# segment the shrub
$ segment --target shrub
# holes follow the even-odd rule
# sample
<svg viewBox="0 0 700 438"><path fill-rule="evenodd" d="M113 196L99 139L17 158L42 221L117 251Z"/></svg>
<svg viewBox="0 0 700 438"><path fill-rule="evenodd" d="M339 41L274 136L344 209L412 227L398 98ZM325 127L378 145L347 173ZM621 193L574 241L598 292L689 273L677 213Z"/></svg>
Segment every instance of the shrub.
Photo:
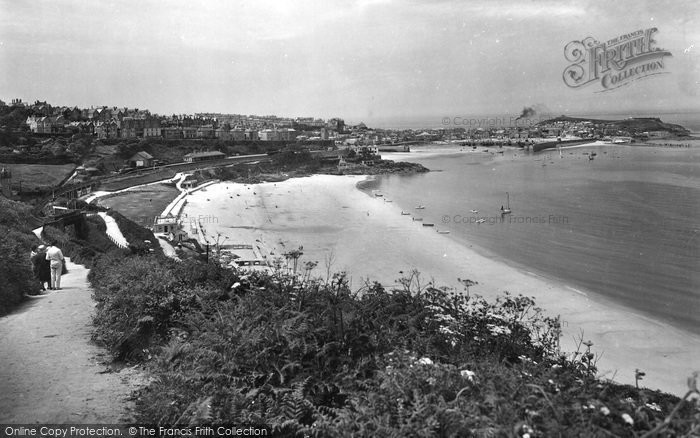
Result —
<svg viewBox="0 0 700 438"><path fill-rule="evenodd" d="M97 312L94 320L97 327L95 339L107 346L118 359L137 359L148 354L148 348L168 340L169 331L177 326L183 314L200 308L203 297L214 300L228 297L227 292L232 283L226 276L231 273L213 264L199 264L177 263L171 259L155 255L126 255L112 252L98 258L88 277L94 289L94 297L97 302Z"/></svg>
<svg viewBox="0 0 700 438"><path fill-rule="evenodd" d="M13 229L23 232L30 233L32 229L40 226L40 221L33 216L31 207L28 205L23 203L10 200L0 195L0 224Z"/></svg>
<svg viewBox="0 0 700 438"><path fill-rule="evenodd" d="M33 235L25 233L0 225L0 260L0 314L6 313L22 301L25 294L37 294L39 290L39 284L34 278L30 258L31 246L36 245L41 242Z"/></svg>
<svg viewBox="0 0 700 438"><path fill-rule="evenodd" d="M25 204L13 201L0 196L0 247L0 314L6 313L22 301L25 294L36 294L39 290L39 283L35 281L30 260L31 246L40 244L39 240L30 230L39 222L31 215L31 208Z"/></svg>
<svg viewBox="0 0 700 438"><path fill-rule="evenodd" d="M132 357L153 357L151 364L155 379L140 395L137 405L139 422L171 424L266 424L281 436L605 436L610 433L626 437L656 428L682 434L699 425L700 405L673 396L597 380L589 347L568 357L558 350L559 320L543 316L530 298L506 294L491 304L479 297L421 283L417 273L400 281L401 287L391 291L376 283L369 283L359 291L351 291L343 272L327 280L311 279L308 270L297 276L278 269L271 274L230 271L213 263L177 262L153 256L133 256L125 258L101 257L91 275L98 304L98 335L118 352L129 351ZM664 419L673 410L674 421Z"/></svg>

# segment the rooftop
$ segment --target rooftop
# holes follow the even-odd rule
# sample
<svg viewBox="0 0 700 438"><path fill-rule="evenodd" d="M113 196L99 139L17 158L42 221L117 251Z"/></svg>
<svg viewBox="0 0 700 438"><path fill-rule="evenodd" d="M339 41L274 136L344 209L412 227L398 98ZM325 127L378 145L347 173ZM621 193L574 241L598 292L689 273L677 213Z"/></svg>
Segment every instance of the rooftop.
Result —
<svg viewBox="0 0 700 438"><path fill-rule="evenodd" d="M222 152L218 151L208 151L206 152L199 152L189 153L184 156L185 157L202 157L219 156L223 156L227 155Z"/></svg>

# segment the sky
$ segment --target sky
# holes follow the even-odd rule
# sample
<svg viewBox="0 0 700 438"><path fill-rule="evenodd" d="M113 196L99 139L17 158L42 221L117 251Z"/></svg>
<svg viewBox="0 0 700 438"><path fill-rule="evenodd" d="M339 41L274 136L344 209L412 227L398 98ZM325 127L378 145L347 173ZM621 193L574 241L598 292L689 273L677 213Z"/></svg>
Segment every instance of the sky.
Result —
<svg viewBox="0 0 700 438"><path fill-rule="evenodd" d="M0 99L45 100L54 105L135 107L162 114L208 112L330 118L380 123L403 120L436 120L485 114L511 116L530 106L556 114L700 111L700 1L574 1L362 0L324 1L254 0L247 1L137 0L107 1L81 0L0 0ZM600 92L601 86L569 88L561 77L569 64L563 52L568 42L592 37L600 41L656 26L656 46L672 53L664 59L664 74L644 78L612 91Z"/></svg>

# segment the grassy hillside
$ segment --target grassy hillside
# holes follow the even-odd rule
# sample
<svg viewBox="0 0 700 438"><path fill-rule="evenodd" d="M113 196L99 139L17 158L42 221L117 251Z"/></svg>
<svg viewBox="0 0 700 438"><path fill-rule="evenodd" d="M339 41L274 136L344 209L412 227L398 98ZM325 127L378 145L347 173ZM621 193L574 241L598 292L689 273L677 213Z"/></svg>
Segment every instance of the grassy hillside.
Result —
<svg viewBox="0 0 700 438"><path fill-rule="evenodd" d="M401 287L391 291L376 283L368 283L361 291L352 291L344 274L317 280L308 274L292 275L279 268L271 274L240 272L194 261L177 262L152 256L102 257L90 275L97 301L96 338L111 348L117 357L149 361L154 376L149 386L138 395L138 422L191 425L255 424L267 426L276 436L355 437L396 436L446 437L657 436L679 436L700 430L700 403L657 392L596 379L596 354L589 343L569 355L558 351L559 320L543 317L530 298L505 295L493 304L475 296L425 284L416 273L400 281Z"/></svg>
<svg viewBox="0 0 700 438"><path fill-rule="evenodd" d="M54 186L65 180L69 176L71 175L76 166L75 164L50 165L48 164L16 164L0 163L0 169L4 168L12 172L12 178L13 186L21 181L22 188L28 190L39 188L45 188Z"/></svg>
<svg viewBox="0 0 700 438"><path fill-rule="evenodd" d="M558 122L584 122L588 121L595 124L615 126L619 129L637 133L655 131L666 131L672 134L683 136L689 135L689 131L681 125L666 123L658 118L647 118L643 117L622 119L618 120L610 120L570 117L562 115L558 117L540 122L536 125L546 125Z"/></svg>

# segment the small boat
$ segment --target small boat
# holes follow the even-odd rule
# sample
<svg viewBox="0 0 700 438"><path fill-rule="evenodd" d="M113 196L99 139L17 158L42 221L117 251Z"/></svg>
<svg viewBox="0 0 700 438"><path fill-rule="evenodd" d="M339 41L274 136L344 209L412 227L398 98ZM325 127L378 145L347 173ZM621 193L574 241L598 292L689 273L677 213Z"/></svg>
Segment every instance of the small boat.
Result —
<svg viewBox="0 0 700 438"><path fill-rule="evenodd" d="M450 231L446 230L438 230L437 232L440 234L450 234Z"/></svg>
<svg viewBox="0 0 700 438"><path fill-rule="evenodd" d="M413 218L413 221L423 221L423 218Z"/></svg>
<svg viewBox="0 0 700 438"><path fill-rule="evenodd" d="M434 227L434 223L423 223L422 225L425 227Z"/></svg>
<svg viewBox="0 0 700 438"><path fill-rule="evenodd" d="M590 161L594 160L594 156L593 155L589 155L588 158L589 162Z"/></svg>
<svg viewBox="0 0 700 438"><path fill-rule="evenodd" d="M480 212L477 210L472 209L472 210L469 211L474 214L478 214Z"/></svg>
<svg viewBox="0 0 700 438"><path fill-rule="evenodd" d="M379 193L375 193L375 197L383 197L383 194Z"/></svg>
<svg viewBox="0 0 700 438"><path fill-rule="evenodd" d="M420 210L425 209L425 206L423 205L418 205L420 206L416 206L415 208Z"/></svg>
<svg viewBox="0 0 700 438"><path fill-rule="evenodd" d="M385 199L384 201L388 203L394 202L391 200Z"/></svg>
<svg viewBox="0 0 700 438"><path fill-rule="evenodd" d="M410 215L410 212L407 212L403 211L402 210L401 215Z"/></svg>
<svg viewBox="0 0 700 438"><path fill-rule="evenodd" d="M505 209L502 205L500 211L502 215L513 213L509 205L509 194L510 193L506 192L507 196L507 203Z"/></svg>

